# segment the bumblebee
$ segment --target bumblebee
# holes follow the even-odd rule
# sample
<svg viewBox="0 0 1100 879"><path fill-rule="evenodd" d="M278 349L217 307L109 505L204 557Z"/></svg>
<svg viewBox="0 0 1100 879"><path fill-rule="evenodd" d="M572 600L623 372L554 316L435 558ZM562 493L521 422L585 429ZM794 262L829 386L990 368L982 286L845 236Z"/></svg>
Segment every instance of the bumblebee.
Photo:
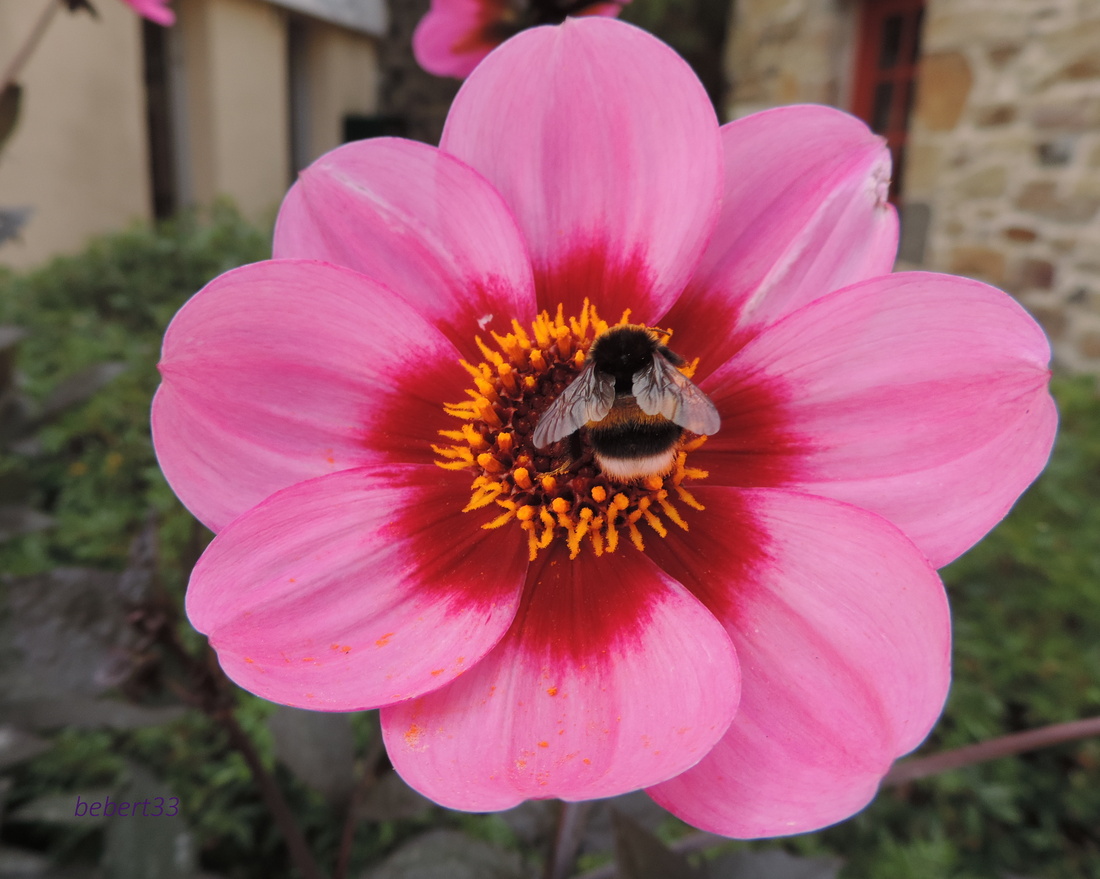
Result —
<svg viewBox="0 0 1100 879"><path fill-rule="evenodd" d="M542 414L532 436L534 447L541 449L570 436L586 426L596 462L606 476L623 482L665 475L673 468L677 448L684 431L710 436L720 428L720 416L710 399L678 369L686 361L662 343L655 331L636 325L615 326L594 340L582 370Z"/></svg>

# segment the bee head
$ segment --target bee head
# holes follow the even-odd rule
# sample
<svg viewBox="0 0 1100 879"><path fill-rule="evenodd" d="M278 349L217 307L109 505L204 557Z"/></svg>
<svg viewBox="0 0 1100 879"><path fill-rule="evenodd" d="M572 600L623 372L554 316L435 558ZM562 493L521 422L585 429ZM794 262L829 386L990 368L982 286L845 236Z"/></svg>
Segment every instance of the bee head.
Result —
<svg viewBox="0 0 1100 879"><path fill-rule="evenodd" d="M660 346L655 334L643 327L632 325L615 326L595 340L589 353L589 357L599 371L619 378L629 378L649 364Z"/></svg>

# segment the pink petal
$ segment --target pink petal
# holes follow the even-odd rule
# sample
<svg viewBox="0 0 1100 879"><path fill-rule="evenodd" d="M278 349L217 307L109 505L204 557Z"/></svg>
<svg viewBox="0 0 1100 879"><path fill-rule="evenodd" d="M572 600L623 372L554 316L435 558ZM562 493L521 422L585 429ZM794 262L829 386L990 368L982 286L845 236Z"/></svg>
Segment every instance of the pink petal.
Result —
<svg viewBox="0 0 1100 879"><path fill-rule="evenodd" d="M527 566L526 542L520 529L481 529L493 512L458 513L468 500L467 480L428 465L343 471L290 487L238 518L217 536L194 569L187 594L187 612L195 628L207 634L227 674L243 687L269 700L319 710L361 710L408 698L435 689L474 665L505 633L516 611Z"/></svg>
<svg viewBox="0 0 1100 879"><path fill-rule="evenodd" d="M168 7L169 0L122 0L128 5L145 18L164 26L172 26L175 22L175 15Z"/></svg>
<svg viewBox="0 0 1100 879"><path fill-rule="evenodd" d="M950 619L945 593L936 574L915 547L893 526L873 514L833 501L784 491L701 488L694 491L707 510L692 519L690 535L673 535L649 548L651 556L724 620L742 664L743 689L740 709L726 736L695 768L649 791L657 802L696 827L735 837L771 836L809 831L843 819L868 803L894 759L918 745L940 714L950 680ZM745 571L745 542L758 546L765 561Z"/></svg>
<svg viewBox="0 0 1100 879"><path fill-rule="evenodd" d="M699 602L632 548L598 558L586 554L573 561L554 548L529 573L524 599L511 629L497 648L471 671L443 689L382 711L383 730L390 759L405 781L444 806L477 811L506 808L528 798L560 797L571 800L615 795L674 776L699 760L725 732L737 707L739 679L737 661L723 628Z"/></svg>
<svg viewBox="0 0 1100 879"><path fill-rule="evenodd" d="M728 124L721 129L726 172L722 210L713 237L687 290L664 321L675 330L676 351L702 359L701 377L728 358L740 340L830 291L891 271L896 253L898 229L896 210L885 201L890 171L890 155L882 138L872 133L861 120L826 106L796 105L760 112Z"/></svg>
<svg viewBox="0 0 1100 879"><path fill-rule="evenodd" d="M540 306L553 310L561 301L567 313L576 313L587 296L614 320L624 308L632 308L634 321L647 321L663 314L680 293L702 252L717 213L721 181L720 145L714 112L698 79L671 49L639 29L609 18L568 19L561 27L529 29L510 40L477 67L458 94L447 120L440 147L482 171L514 211L532 254Z"/></svg>
<svg viewBox="0 0 1100 879"><path fill-rule="evenodd" d="M192 298L175 317L166 333L160 367L163 379L153 404L153 438L161 468L179 498L204 524L216 531L278 489L322 474L382 461L431 463L438 429L454 427L441 408L444 402L464 399L468 376L458 364L459 352L412 307L381 285L349 270L307 261L272 261L246 266L218 277Z"/></svg>
<svg viewBox="0 0 1100 879"><path fill-rule="evenodd" d="M413 35L412 46L417 63L428 72L441 77L465 78L489 52L503 41L508 34L506 18L511 6L510 0L432 0L431 8L418 24Z"/></svg>
<svg viewBox="0 0 1100 879"><path fill-rule="evenodd" d="M849 502L885 516L914 540L938 568L963 552L994 525L1044 466L1052 444L1055 416L1048 390L1049 345L1040 328L1014 300L996 289L969 279L926 273L904 273L873 279L834 293L799 310L748 343L729 363L702 383L721 412L751 410L756 401L766 401L749 419L769 426L758 437L780 441L750 449L728 424L693 457L694 464L709 471L711 484L744 485L748 474L776 474L772 485L784 485Z"/></svg>
<svg viewBox="0 0 1100 879"><path fill-rule="evenodd" d="M510 211L489 183L471 168L429 145L395 138L378 138L346 144L321 157L302 173L282 204L275 232L274 256L319 259L351 268L396 291L424 317L437 325L467 356L477 356L473 335L493 329L507 333L512 317L536 312L532 273L525 245Z"/></svg>

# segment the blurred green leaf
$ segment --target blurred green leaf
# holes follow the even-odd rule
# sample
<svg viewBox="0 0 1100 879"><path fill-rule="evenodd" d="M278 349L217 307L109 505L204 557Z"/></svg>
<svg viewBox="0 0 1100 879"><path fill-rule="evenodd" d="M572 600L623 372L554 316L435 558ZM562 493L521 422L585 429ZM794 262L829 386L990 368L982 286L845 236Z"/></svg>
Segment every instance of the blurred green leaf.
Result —
<svg viewBox="0 0 1100 879"><path fill-rule="evenodd" d="M85 402L101 389L126 370L127 364L120 362L109 362L93 364L66 378L56 385L44 402L36 417L36 423L40 424L54 419L69 408Z"/></svg>

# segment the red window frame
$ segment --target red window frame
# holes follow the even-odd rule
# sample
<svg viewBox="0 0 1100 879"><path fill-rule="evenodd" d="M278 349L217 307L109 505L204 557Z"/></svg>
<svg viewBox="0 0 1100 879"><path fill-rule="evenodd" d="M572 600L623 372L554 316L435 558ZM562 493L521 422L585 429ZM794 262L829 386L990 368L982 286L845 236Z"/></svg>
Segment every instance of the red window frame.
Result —
<svg viewBox="0 0 1100 879"><path fill-rule="evenodd" d="M859 15L859 33L851 111L885 139L893 157L893 176L890 192L891 201L897 201L901 191L901 180L910 113L913 103L920 52L920 37L925 0L864 0Z"/></svg>

